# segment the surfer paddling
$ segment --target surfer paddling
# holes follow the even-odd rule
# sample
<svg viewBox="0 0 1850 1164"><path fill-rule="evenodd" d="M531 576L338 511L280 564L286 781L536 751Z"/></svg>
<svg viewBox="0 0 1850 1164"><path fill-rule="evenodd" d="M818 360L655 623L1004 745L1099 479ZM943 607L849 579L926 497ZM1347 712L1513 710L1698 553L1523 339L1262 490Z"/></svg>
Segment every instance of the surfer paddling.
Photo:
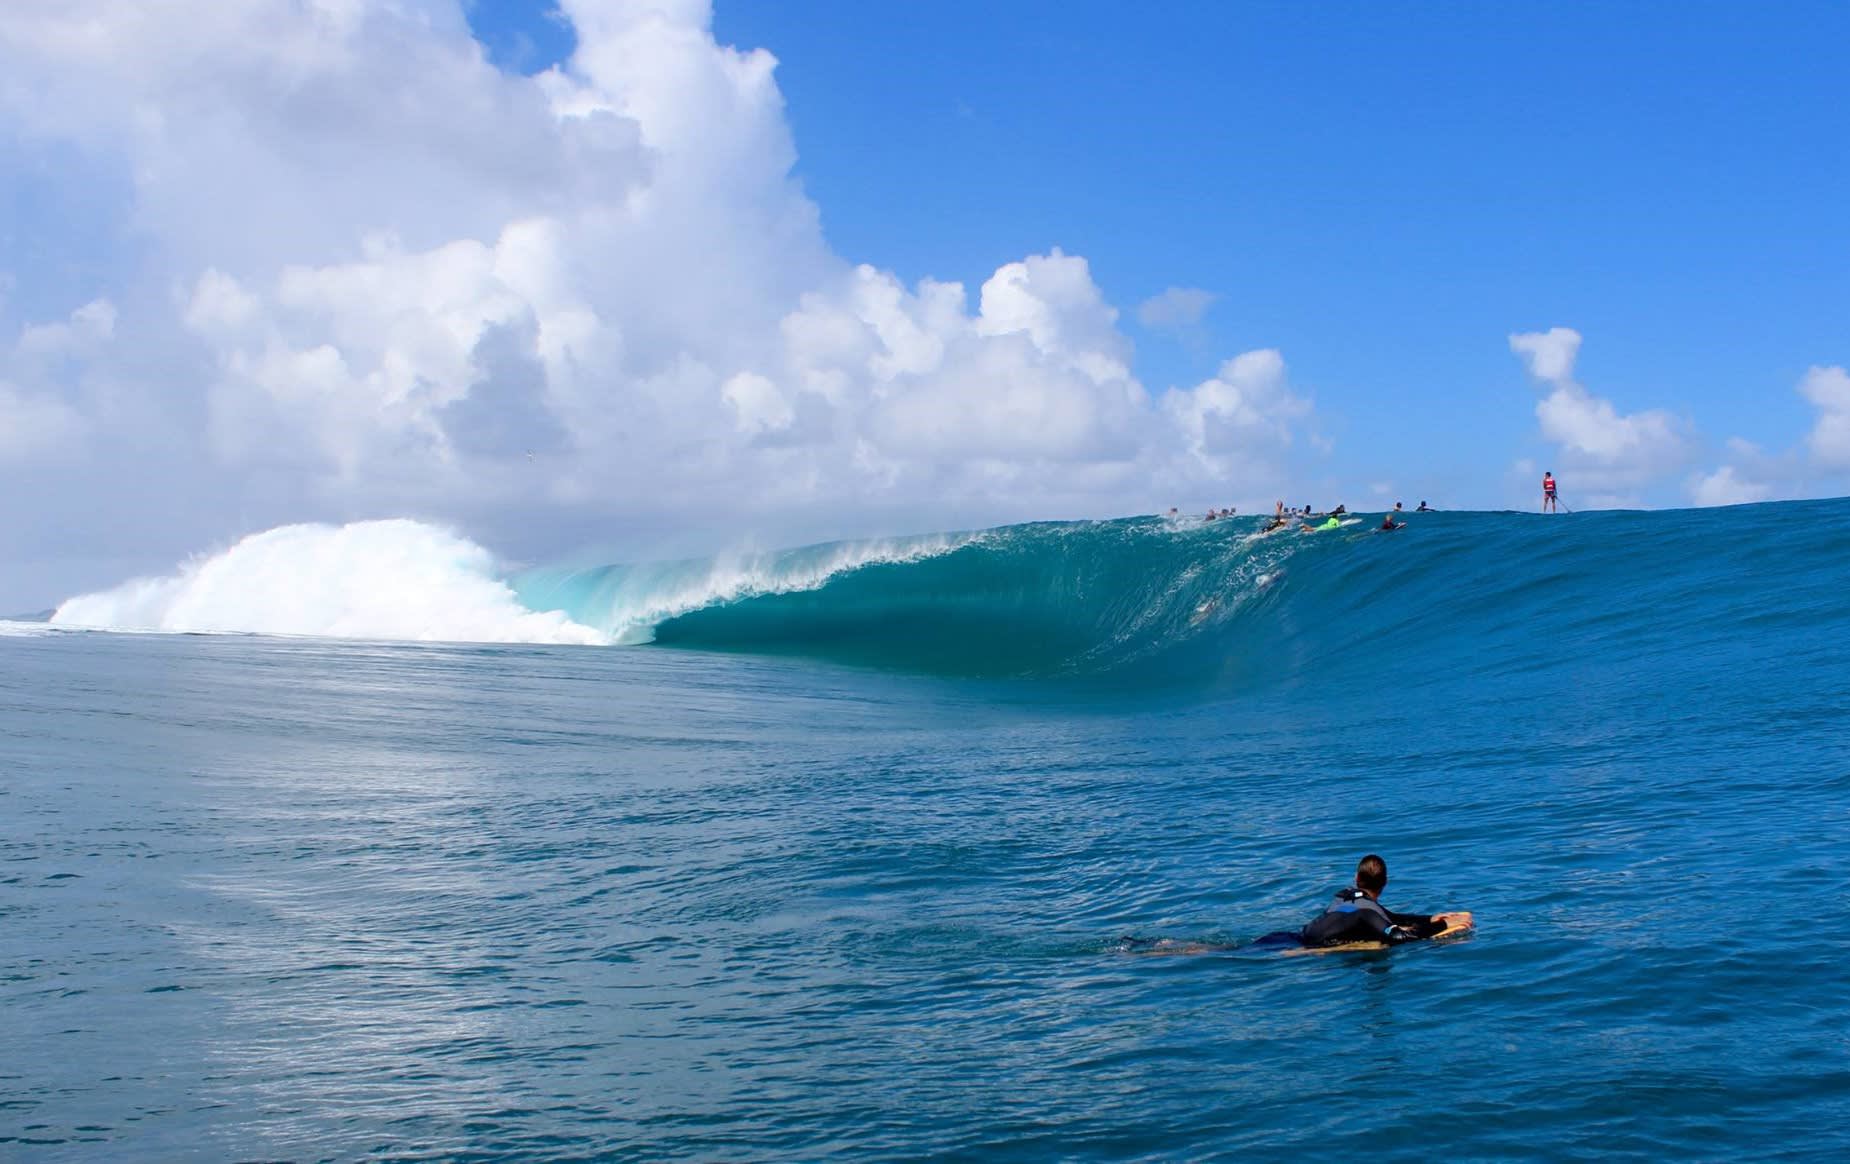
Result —
<svg viewBox="0 0 1850 1164"><path fill-rule="evenodd" d="M1378 949L1410 942L1460 935L1474 928L1471 913L1460 911L1431 914L1405 914L1391 911L1381 904L1380 897L1388 882L1385 859L1371 853L1359 861L1354 885L1338 892L1324 912L1300 930L1269 933L1253 942L1252 948L1278 950L1288 954L1338 949ZM1119 952L1146 955L1187 955L1227 952L1241 947L1228 943L1125 936L1116 944Z"/></svg>
<svg viewBox="0 0 1850 1164"><path fill-rule="evenodd" d="M1297 944L1307 948L1324 948L1357 943L1378 943L1394 945L1469 929L1472 922L1470 913L1454 912L1429 915L1396 913L1387 909L1379 900L1388 880L1385 859L1371 853L1359 861L1353 886L1339 891L1324 912L1296 933L1282 932L1260 938L1260 944L1277 945Z"/></svg>
<svg viewBox="0 0 1850 1164"><path fill-rule="evenodd" d="M1551 471L1545 471L1544 477L1542 481L1543 499L1543 512L1558 512L1557 485Z"/></svg>

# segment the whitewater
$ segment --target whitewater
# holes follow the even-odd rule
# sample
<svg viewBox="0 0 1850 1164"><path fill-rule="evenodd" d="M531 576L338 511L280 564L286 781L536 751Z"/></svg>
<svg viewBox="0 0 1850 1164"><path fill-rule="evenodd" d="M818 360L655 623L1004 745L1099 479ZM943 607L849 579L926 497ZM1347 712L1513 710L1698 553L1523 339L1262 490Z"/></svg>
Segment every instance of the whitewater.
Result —
<svg viewBox="0 0 1850 1164"><path fill-rule="evenodd" d="M822 585L835 575L872 563L907 562L970 542L970 535L945 535L841 544L775 554L731 554L699 562L652 563L585 570L512 570L486 549L451 530L403 518L342 525L303 524L280 527L241 539L225 550L198 556L169 576L139 579L63 602L48 619L55 626L97 630L252 633L419 642L513 642L592 645L647 642L656 622L705 606ZM564 594L590 625L546 604Z"/></svg>
<svg viewBox="0 0 1850 1164"><path fill-rule="evenodd" d="M1673 512L1415 514L1404 530L1260 534L1258 520L1052 522L656 562L509 562L454 530L407 520L279 527L58 607L49 621L0 623L0 1136L0 1157L480 1159L1240 1159L1364 1152L1380 1158L1840 1158L1850 1147L1850 1048L1842 1033L1850 951L1830 919L1850 829L1848 501ZM1387 857L1393 909L1474 911L1480 928L1464 942L1371 954L1281 959L1251 939L1308 921L1369 851ZM1164 937L1212 949L1197 956L1143 956Z"/></svg>

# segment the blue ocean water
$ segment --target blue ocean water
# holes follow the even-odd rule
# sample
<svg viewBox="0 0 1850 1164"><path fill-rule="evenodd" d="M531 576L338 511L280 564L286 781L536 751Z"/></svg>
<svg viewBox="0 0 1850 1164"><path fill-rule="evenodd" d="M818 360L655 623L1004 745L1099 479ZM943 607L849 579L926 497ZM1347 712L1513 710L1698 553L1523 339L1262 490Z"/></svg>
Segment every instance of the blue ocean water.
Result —
<svg viewBox="0 0 1850 1164"><path fill-rule="evenodd" d="M744 584L701 590L687 567L528 570L509 580L524 602L642 646L452 645L271 636L93 633L14 623L0 637L0 1155L28 1159L1208 1159L1358 1152L1389 1158L1839 1157L1850 1150L1850 938L1837 918L1850 842L1849 502L1661 513L1415 515L1407 529L1253 537L1257 522L1030 525L844 558L839 546L786 554ZM1307 920L1371 850L1388 858L1393 908L1474 910L1480 928L1464 941L1377 953L1284 958L1242 944ZM1127 935L1230 947L1189 957L1127 953Z"/></svg>

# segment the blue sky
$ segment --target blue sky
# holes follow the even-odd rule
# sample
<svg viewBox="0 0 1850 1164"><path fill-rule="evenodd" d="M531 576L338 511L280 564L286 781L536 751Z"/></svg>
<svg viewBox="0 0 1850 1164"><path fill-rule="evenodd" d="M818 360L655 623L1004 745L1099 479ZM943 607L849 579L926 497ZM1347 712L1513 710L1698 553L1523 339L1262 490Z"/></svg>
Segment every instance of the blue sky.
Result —
<svg viewBox="0 0 1850 1164"><path fill-rule="evenodd" d="M283 524L403 517L441 524L513 560L682 556L736 547L1229 504L1534 508L1544 467L1576 507L1717 504L1850 492L1850 120L1840 81L1850 6L1811 4L889 4L723 0L169 0L70 0L0 12L0 490L38 499L0 527L0 610L39 604Z"/></svg>
<svg viewBox="0 0 1850 1164"><path fill-rule="evenodd" d="M1850 7L1828 4L1360 5L1179 3L1151 6L1128 19L1122 4L949 2L914 6L740 0L715 7L717 39L775 53L804 181L836 250L901 274L976 281L1007 258L1057 245L1085 256L1110 299L1129 306L1176 284L1218 296L1190 341L1125 322L1146 383L1179 385L1209 375L1223 353L1270 345L1284 351L1296 382L1332 413L1345 455L1406 479L1432 464L1430 491L1445 494L1449 478L1494 479L1515 447L1547 460L1508 334L1568 325L1586 336L1579 376L1624 411L1657 407L1693 418L1710 444L1733 435L1778 448L1804 430L1811 410L1792 388L1809 366L1850 360L1850 103L1843 101L1841 46L1850 42ZM471 19L491 46L523 33L560 57L571 43L544 3L480 3Z"/></svg>

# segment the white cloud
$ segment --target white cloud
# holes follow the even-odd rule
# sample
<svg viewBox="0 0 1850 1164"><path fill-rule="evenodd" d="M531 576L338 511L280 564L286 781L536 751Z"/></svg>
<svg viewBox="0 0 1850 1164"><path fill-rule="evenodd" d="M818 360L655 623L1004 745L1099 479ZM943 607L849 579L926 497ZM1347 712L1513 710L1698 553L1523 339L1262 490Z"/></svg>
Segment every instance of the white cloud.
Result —
<svg viewBox="0 0 1850 1164"><path fill-rule="evenodd" d="M1555 327L1546 332L1512 334L1509 338L1510 347L1523 361L1531 376L1540 381L1557 384L1571 381L1573 369L1583 338L1573 328Z"/></svg>
<svg viewBox="0 0 1850 1164"><path fill-rule="evenodd" d="M1768 500L1774 492L1768 484L1744 479L1733 465L1725 465L1710 474L1701 475L1691 484L1690 495L1695 505L1707 507L1734 505Z"/></svg>
<svg viewBox="0 0 1850 1164"><path fill-rule="evenodd" d="M1688 490L1693 501L1698 505L1730 504L1784 497L1817 495L1819 491L1842 493L1842 474L1850 468L1850 373L1841 366L1811 366L1796 386L1797 392L1816 408L1815 422L1800 444L1771 456L1752 443L1735 437L1727 441L1727 462L1711 473L1692 478Z"/></svg>
<svg viewBox="0 0 1850 1164"><path fill-rule="evenodd" d="M1245 353L1225 362L1215 377L1188 390L1172 390L1164 397L1163 406L1187 436L1190 453L1212 476L1230 472L1242 457L1264 456L1264 451L1291 443L1293 425L1309 417L1312 405L1289 389L1283 357L1277 350L1265 349Z"/></svg>
<svg viewBox="0 0 1850 1164"><path fill-rule="evenodd" d="M72 0L58 5L0 5L0 124L53 182L106 191L132 244L109 252L91 304L22 336L5 368L6 457L64 449L73 488L59 491L37 532L0 532L0 556L34 535L77 553L101 494L170 557L202 539L248 530L257 506L274 521L416 512L535 532L564 506L604 525L637 515L705 514L718 493L766 516L907 509L924 523L938 500L958 499L960 516L1013 516L1058 504L1111 510L1274 464L1311 408L1287 386L1277 352L1236 356L1213 381L1154 400L1132 371L1132 346L1084 258L1055 249L1003 264L971 295L959 282L902 280L834 255L791 169L796 158L770 53L715 44L706 0L563 0L578 46L568 63L531 79L496 71L470 35L457 0ZM1187 326L1208 306L1207 293L1175 287L1145 306L1145 318ZM82 227L51 217L25 224L49 252L100 245ZM73 445L106 471L82 475Z"/></svg>
<svg viewBox="0 0 1850 1164"><path fill-rule="evenodd" d="M69 455L81 441L86 426L84 417L59 389L59 376L67 377L74 390L85 388L95 358L105 353L114 334L117 309L107 299L97 299L78 308L65 320L24 326L14 344L0 350L0 465L42 464L46 459Z"/></svg>
<svg viewBox="0 0 1850 1164"><path fill-rule="evenodd" d="M0 379L0 466L26 462L64 451L81 433L82 421L75 411L57 399L25 392Z"/></svg>
<svg viewBox="0 0 1850 1164"><path fill-rule="evenodd" d="M17 351L21 356L46 357L85 353L110 340L114 334L117 310L107 299L98 299L78 308L66 322L26 326L17 342Z"/></svg>
<svg viewBox="0 0 1850 1164"><path fill-rule="evenodd" d="M753 433L789 428L795 413L773 382L762 376L751 373L741 373L728 380L722 390L722 395L738 415L740 430Z"/></svg>
<svg viewBox="0 0 1850 1164"><path fill-rule="evenodd" d="M1646 470L1679 460L1685 454L1685 443L1678 420L1659 409L1622 416L1609 400L1591 395L1577 385L1559 386L1538 403L1536 411L1545 437L1562 445L1565 449L1604 466L1615 467L1628 462Z"/></svg>
<svg viewBox="0 0 1850 1164"><path fill-rule="evenodd" d="M1812 366L1799 383L1799 392L1818 409L1818 415L1805 443L1818 466L1832 470L1850 469L1850 373L1842 366Z"/></svg>
<svg viewBox="0 0 1850 1164"><path fill-rule="evenodd" d="M1161 330L1185 331L1198 325L1208 309L1217 298L1213 293L1197 288L1171 287L1139 304L1137 312L1138 319L1144 326Z"/></svg>
<svg viewBox="0 0 1850 1164"><path fill-rule="evenodd" d="M979 291L980 310L972 317L962 285L927 280L910 292L892 276L863 266L828 291L813 293L781 323L781 375L834 420L817 435L845 429L856 434L862 462L962 491L1047 470L1049 464L1132 461L1159 435L1143 389L1128 369L1129 348L1083 259L1056 251L1003 266Z"/></svg>
<svg viewBox="0 0 1850 1164"><path fill-rule="evenodd" d="M1623 415L1609 399L1591 394L1572 377L1582 338L1574 329L1555 327L1546 332L1511 334L1508 344L1545 392L1535 408L1544 438L1561 446L1565 470L1576 473L1589 488L1599 490L1640 485L1688 462L1692 450L1688 425L1664 410L1649 410Z"/></svg>

